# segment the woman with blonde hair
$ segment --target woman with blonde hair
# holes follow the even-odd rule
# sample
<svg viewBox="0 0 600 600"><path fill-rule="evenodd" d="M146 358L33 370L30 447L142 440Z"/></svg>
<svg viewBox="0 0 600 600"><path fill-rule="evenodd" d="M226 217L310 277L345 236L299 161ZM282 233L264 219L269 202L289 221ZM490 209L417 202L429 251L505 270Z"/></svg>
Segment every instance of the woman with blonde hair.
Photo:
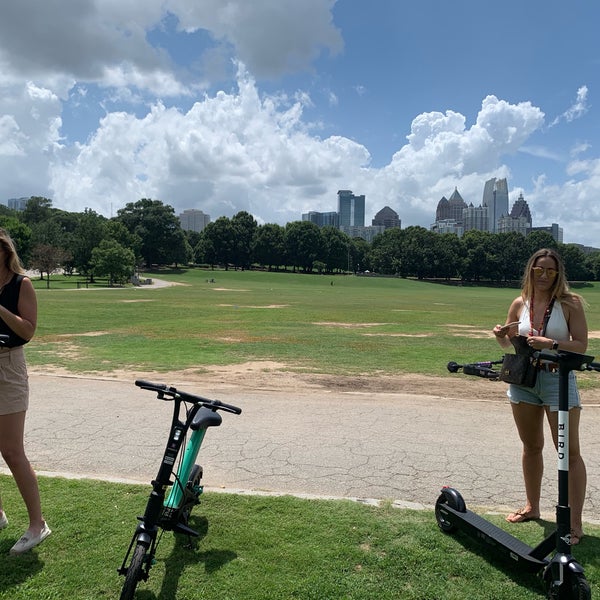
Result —
<svg viewBox="0 0 600 600"><path fill-rule="evenodd" d="M6 231L0 229L0 334L8 337L0 349L0 453L11 471L27 509L29 518L29 528L10 550L10 554L22 554L41 543L51 532L42 515L39 490L37 478L24 452L24 424L29 401L28 376L23 347L34 335L37 322L37 300L31 280L26 277L12 240ZM0 498L0 530L8 527L8 520Z"/></svg>
<svg viewBox="0 0 600 600"><path fill-rule="evenodd" d="M528 346L536 350L562 350L585 354L588 342L588 332L583 299L569 289L563 262L555 250L543 248L537 251L529 259L523 276L521 293L510 305L505 325L496 325L492 330L503 349L511 345L509 337L518 334L526 337ZM507 522L518 523L539 518L542 475L543 476L544 414L549 423L555 448L558 442L558 369L556 363L542 362L533 388L510 384L507 394L511 403L513 415L519 436L523 444L522 464L526 496L526 505L507 516ZM578 544L583 537L582 513L586 490L586 468L580 453L579 430L581 403L574 373L569 372L569 494L571 509L571 545Z"/></svg>

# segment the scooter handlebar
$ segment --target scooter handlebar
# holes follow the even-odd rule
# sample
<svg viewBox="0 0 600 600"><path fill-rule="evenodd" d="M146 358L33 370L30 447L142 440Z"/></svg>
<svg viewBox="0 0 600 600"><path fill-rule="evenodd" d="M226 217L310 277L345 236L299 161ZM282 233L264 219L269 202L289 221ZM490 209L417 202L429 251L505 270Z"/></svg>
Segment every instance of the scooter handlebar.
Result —
<svg viewBox="0 0 600 600"><path fill-rule="evenodd" d="M497 361L482 361L474 363L461 364L451 361L447 363L447 368L450 373L458 373L462 368L462 372L467 375L476 376L493 380L499 379L499 373L493 369L493 365L502 364L502 359Z"/></svg>

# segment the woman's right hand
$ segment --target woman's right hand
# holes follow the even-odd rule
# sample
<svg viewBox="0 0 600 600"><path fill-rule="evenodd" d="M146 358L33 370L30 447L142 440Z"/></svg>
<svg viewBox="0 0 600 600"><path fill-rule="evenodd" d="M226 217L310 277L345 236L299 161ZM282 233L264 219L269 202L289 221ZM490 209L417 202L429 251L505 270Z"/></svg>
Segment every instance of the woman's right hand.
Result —
<svg viewBox="0 0 600 600"><path fill-rule="evenodd" d="M518 329L519 321L514 321L503 325L497 324L493 329L494 335L498 338L504 338L510 334L515 335L518 333Z"/></svg>

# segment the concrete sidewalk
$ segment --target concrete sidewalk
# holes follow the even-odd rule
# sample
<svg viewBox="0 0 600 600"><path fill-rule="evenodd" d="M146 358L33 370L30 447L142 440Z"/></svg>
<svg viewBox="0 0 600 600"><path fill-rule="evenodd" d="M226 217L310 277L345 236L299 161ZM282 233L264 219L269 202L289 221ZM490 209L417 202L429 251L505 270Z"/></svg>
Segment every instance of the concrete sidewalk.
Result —
<svg viewBox="0 0 600 600"><path fill-rule="evenodd" d="M452 400L431 396L414 396L409 393L360 393L297 391L282 392L203 387L177 382L168 382L187 391L238 405L244 410L241 416L223 413L223 426L209 430L199 461L204 467L206 488L246 492L391 500L408 507L432 507L443 484L459 489L469 508L484 507L502 512L522 506L524 498L520 461L521 450L508 404L496 401ZM28 455L38 473L132 481L147 483L155 476L163 452L171 416L171 403L158 401L153 393L140 390L130 381L49 376L31 374L31 400L26 427L26 446ZM588 493L583 520L600 523L600 439L600 406L584 406L581 423L582 448L588 471ZM557 462L547 428L546 461L542 509L544 516L553 519L557 493Z"/></svg>

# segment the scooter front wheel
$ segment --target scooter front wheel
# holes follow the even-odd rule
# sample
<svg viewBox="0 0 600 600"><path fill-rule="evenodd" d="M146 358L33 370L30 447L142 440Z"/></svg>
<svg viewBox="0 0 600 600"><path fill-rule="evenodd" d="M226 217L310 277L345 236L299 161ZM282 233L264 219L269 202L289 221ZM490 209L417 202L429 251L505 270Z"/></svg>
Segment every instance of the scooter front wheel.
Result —
<svg viewBox="0 0 600 600"><path fill-rule="evenodd" d="M135 547L126 575L125 580L120 597L120 600L133 600L138 583L144 578L144 563L148 560L147 555L148 547L144 544L138 542Z"/></svg>
<svg viewBox="0 0 600 600"><path fill-rule="evenodd" d="M547 594L548 600L591 600L591 589L583 573L572 573L569 569L565 569L565 579L562 584L558 584L552 581L552 576L550 570L547 570L545 574Z"/></svg>

